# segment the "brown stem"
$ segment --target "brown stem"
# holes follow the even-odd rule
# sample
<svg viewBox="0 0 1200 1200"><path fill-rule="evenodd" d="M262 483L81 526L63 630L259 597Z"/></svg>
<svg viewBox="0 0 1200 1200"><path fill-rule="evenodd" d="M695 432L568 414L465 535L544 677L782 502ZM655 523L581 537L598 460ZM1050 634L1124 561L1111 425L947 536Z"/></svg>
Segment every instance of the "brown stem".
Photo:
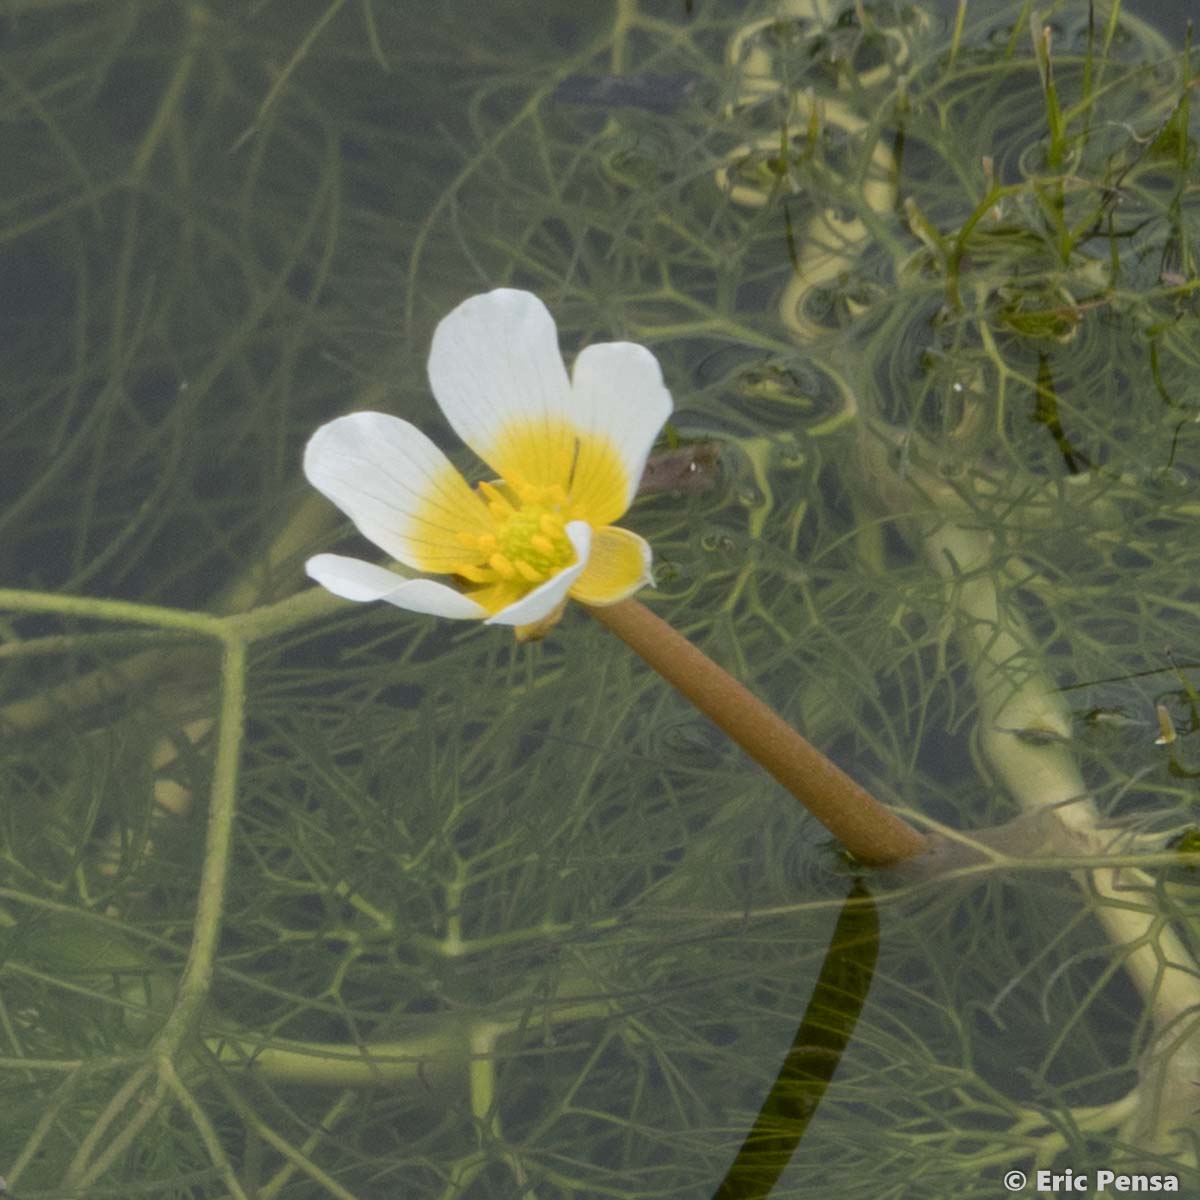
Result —
<svg viewBox="0 0 1200 1200"><path fill-rule="evenodd" d="M748 690L679 633L635 599L626 599L610 606L585 608L594 618L609 628L782 784L860 861L868 865L883 866L907 859L930 849L926 838L859 785Z"/></svg>

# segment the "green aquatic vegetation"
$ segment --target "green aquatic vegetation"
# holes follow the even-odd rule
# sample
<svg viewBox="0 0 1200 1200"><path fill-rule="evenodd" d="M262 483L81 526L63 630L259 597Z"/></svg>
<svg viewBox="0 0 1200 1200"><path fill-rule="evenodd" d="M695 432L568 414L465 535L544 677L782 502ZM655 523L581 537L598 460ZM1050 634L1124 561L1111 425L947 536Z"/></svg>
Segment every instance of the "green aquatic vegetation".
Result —
<svg viewBox="0 0 1200 1200"><path fill-rule="evenodd" d="M315 426L354 406L434 423L423 363L433 323L465 296L501 284L538 292L558 317L567 349L624 338L653 346L677 400L676 435L720 448L715 487L647 493L632 510L660 565L650 604L946 849L937 872L872 876L881 930L875 978L833 1079L773 1193L993 1196L1010 1167L1171 1170L1195 1190L1196 967L1197 403L1196 51L1167 41L1125 5L962 5L946 20L914 4L445 4L418 35L400 7L364 0L237 3L17 0L0 16L0 367L5 387L0 895L0 1168L13 1195L570 1197L713 1194L752 1128L821 979L849 868L780 790L581 616L534 646L391 612L350 611L301 582L300 563L340 532L300 479L300 448ZM578 84L627 76L679 87ZM1161 704L1176 738L1159 746Z"/></svg>

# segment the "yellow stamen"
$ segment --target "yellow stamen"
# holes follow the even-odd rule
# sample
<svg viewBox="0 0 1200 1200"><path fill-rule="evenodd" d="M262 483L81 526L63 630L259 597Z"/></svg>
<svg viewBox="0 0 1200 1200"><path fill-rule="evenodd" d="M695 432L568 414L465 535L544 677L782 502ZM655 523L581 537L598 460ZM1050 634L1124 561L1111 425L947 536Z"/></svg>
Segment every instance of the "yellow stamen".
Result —
<svg viewBox="0 0 1200 1200"><path fill-rule="evenodd" d="M454 538L469 551L452 573L469 585L484 585L475 594L492 612L513 602L533 587L548 580L575 560L574 550L565 533L566 514L563 510L570 499L561 484L533 484L524 476L507 474L503 480L479 482L478 494L488 508L494 527L481 533L476 530L457 532Z"/></svg>
<svg viewBox="0 0 1200 1200"><path fill-rule="evenodd" d="M514 562L515 568L524 579L531 583L539 583L545 580L546 576L536 570L523 560L519 559Z"/></svg>
<svg viewBox="0 0 1200 1200"><path fill-rule="evenodd" d="M485 497L490 509L495 513L498 508L504 516L511 515L516 511L502 493L492 484L486 481L481 481L478 485L479 492Z"/></svg>
<svg viewBox="0 0 1200 1200"><path fill-rule="evenodd" d="M495 552L487 559L488 563L503 580L510 580L516 578L517 572L512 562L501 553Z"/></svg>

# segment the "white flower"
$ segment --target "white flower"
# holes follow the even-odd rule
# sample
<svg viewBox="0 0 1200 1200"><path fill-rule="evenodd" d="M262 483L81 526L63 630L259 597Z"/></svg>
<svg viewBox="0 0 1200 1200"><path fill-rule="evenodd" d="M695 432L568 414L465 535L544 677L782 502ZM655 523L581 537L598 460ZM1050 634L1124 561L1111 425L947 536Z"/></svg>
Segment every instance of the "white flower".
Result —
<svg viewBox="0 0 1200 1200"><path fill-rule="evenodd" d="M554 321L541 301L527 292L500 289L466 300L440 322L434 334L428 367L433 392L454 431L499 477L472 488L428 437L407 421L377 412L356 412L320 427L307 444L303 468L310 482L349 516L361 532L400 564L419 572L452 576L454 586L424 578L411 579L365 561L332 554L318 554L305 564L310 576L338 596L357 601L382 600L412 611L516 626L532 637L555 621L569 595L592 606L616 603L650 581L651 548L637 535L612 525L632 503L654 438L673 408L656 358L644 347L625 342L590 345L577 356L570 379L560 355Z"/></svg>

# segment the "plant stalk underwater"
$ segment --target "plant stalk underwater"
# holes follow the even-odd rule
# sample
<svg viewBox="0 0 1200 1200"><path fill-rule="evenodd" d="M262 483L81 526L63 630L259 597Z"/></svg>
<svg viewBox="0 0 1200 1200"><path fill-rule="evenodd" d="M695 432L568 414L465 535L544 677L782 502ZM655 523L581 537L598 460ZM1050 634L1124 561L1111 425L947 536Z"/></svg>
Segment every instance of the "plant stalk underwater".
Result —
<svg viewBox="0 0 1200 1200"><path fill-rule="evenodd" d="M888 866L930 850L928 839L874 797L783 720L774 711L682 635L632 597L608 606L584 606L595 619L612 631L775 778L861 862L870 866Z"/></svg>

